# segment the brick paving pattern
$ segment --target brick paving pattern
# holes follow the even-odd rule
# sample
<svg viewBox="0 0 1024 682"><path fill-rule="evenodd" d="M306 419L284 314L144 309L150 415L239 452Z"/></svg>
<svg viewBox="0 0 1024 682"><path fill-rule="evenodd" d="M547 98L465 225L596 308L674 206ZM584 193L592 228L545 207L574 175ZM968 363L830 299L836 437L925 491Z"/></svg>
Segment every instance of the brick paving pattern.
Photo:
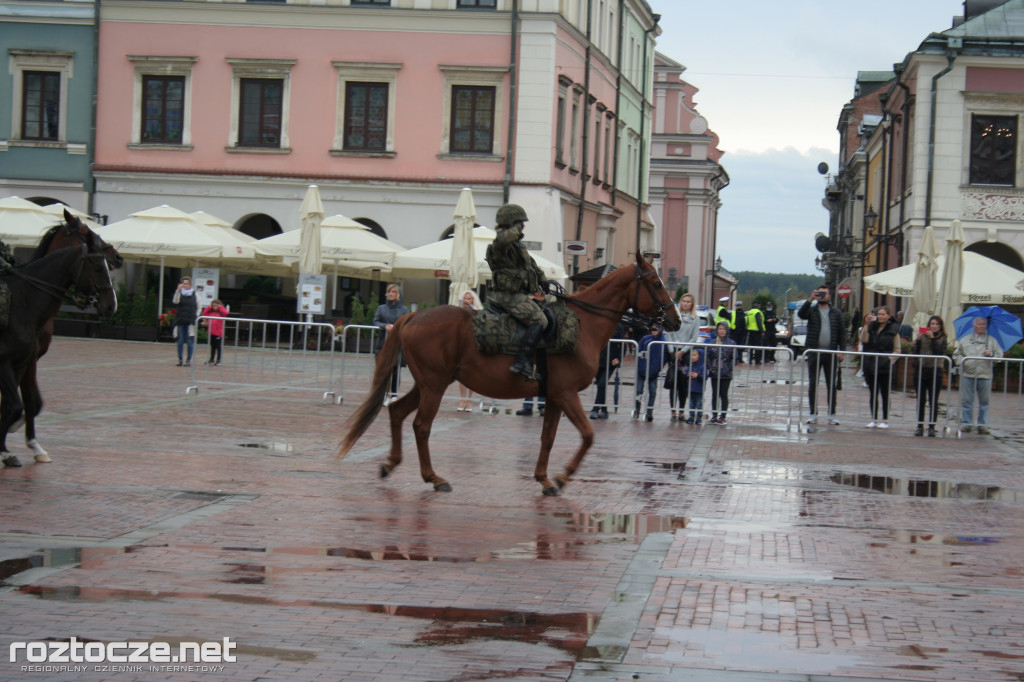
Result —
<svg viewBox="0 0 1024 682"><path fill-rule="evenodd" d="M756 402L776 400L768 393L744 400L726 428L670 424L661 399L654 424L628 420L631 385L619 413L595 423L596 444L562 497L544 498L532 476L542 420L507 415L520 404L503 401L496 416L455 412L455 389L437 417L431 441L435 469L454 484L452 494L436 493L421 481L408 423L403 464L386 480L376 473L390 441L384 412L345 460L335 460L345 420L361 400L357 358L347 365L345 403L320 402L317 392L220 382L209 372L196 395L184 395L191 381L169 345L59 338L39 369L46 404L37 435L55 462L34 465L18 431L7 442L26 466L0 470L0 650L17 641L235 641L238 660L212 672L64 670L26 671L3 656L0 679L107 680L712 680L882 679L893 680L1024 680L1023 456L1019 433L1003 437L913 438L907 430L865 431L860 424L788 432L775 407L760 421ZM551 474L561 470L579 439L564 419L554 446Z"/></svg>

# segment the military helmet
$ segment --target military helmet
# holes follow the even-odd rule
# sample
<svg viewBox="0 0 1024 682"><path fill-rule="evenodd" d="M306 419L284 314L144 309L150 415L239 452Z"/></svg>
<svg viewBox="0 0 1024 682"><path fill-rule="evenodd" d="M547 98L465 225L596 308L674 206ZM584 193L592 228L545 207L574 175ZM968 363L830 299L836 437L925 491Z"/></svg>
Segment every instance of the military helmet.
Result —
<svg viewBox="0 0 1024 682"><path fill-rule="evenodd" d="M501 226L510 226L519 221L528 221L527 215L524 209L520 206L516 204L505 204L498 209L496 216L496 225Z"/></svg>

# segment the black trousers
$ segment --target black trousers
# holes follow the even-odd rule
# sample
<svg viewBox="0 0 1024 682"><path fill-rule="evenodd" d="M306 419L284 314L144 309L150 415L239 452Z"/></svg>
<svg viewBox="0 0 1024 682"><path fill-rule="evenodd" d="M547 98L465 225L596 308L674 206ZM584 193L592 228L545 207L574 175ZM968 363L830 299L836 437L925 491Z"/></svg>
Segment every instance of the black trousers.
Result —
<svg viewBox="0 0 1024 682"><path fill-rule="evenodd" d="M939 397L943 386L943 372L934 370L924 369L918 372L917 400L918 404L918 424L922 426L925 422L926 403L930 406L928 422L929 426L934 426L937 421Z"/></svg>
<svg viewBox="0 0 1024 682"><path fill-rule="evenodd" d="M808 390L809 410L810 414L816 414L816 392L818 380L819 370L824 370L825 381L828 405L828 414L833 416L836 412L836 393L834 389L838 365L835 355L827 353L816 353L809 350L807 359L808 367Z"/></svg>

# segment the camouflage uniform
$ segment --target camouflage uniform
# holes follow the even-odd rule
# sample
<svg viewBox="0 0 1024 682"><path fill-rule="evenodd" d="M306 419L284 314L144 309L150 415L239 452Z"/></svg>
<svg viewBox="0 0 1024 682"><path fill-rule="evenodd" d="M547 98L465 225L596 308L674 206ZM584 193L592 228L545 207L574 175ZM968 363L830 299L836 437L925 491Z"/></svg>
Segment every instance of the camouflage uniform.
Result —
<svg viewBox="0 0 1024 682"><path fill-rule="evenodd" d="M521 351L510 369L521 374L532 380L536 379L529 358L547 325L547 319L538 303L531 296L541 291L541 284L544 280L544 273L537 265L521 241L523 237L523 224L527 219L525 211L517 205L507 204L498 209L495 240L487 247L486 258L492 273L492 298L521 324L527 327L522 343Z"/></svg>
<svg viewBox="0 0 1024 682"><path fill-rule="evenodd" d="M9 287L6 282L0 281L0 329L6 329L8 326L11 307L11 292ZM12 250L6 243L0 241L0 274L5 273L14 267L15 261Z"/></svg>

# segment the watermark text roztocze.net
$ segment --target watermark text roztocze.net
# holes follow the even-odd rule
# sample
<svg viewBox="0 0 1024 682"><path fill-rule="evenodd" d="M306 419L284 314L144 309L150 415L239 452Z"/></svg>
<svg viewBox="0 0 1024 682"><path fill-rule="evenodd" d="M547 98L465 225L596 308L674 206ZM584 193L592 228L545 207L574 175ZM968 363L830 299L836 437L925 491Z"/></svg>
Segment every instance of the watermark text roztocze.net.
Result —
<svg viewBox="0 0 1024 682"><path fill-rule="evenodd" d="M227 637L218 642L178 642L175 646L167 642L83 642L72 636L68 642L53 641L41 642L15 642L10 645L9 659L11 663L22 661L30 663L136 663L141 664L156 663L160 664L183 663L229 663L237 661L237 656L230 653L237 645Z"/></svg>

